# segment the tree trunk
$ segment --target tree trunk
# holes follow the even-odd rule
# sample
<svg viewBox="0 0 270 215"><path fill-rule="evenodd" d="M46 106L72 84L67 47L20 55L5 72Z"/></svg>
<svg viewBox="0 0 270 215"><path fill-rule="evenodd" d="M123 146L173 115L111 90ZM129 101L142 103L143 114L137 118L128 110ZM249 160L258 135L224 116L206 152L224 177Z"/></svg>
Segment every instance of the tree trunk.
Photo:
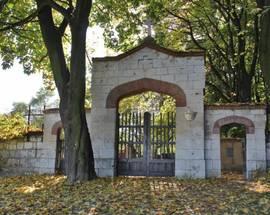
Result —
<svg viewBox="0 0 270 215"><path fill-rule="evenodd" d="M92 0L77 0L76 5L76 9L73 14L73 17L69 24L70 24L72 36L70 70L67 66L62 44L62 38L58 28L55 26L52 15L52 10L50 6L44 6L43 0L36 0L39 10L40 8L38 16L43 38L47 49L56 85L60 98L60 114L65 133L65 173L67 176L70 183L74 183L76 181L83 181L95 178L96 176L94 165L94 160L92 147L86 119L84 103L85 101L85 59L86 35L88 24L88 18L92 4Z"/></svg>
<svg viewBox="0 0 270 215"><path fill-rule="evenodd" d="M238 102L251 102L251 95L252 83L252 79L250 75L245 71L242 71L240 75L240 80L237 81L239 81L238 84L239 87L238 92L239 97Z"/></svg>
<svg viewBox="0 0 270 215"><path fill-rule="evenodd" d="M270 24L269 26L270 20L270 8L266 9L265 10L261 16L261 20L260 21L261 25L260 44L260 60L261 68L265 78L265 79L266 82L269 88L270 84ZM268 7L270 4L269 2Z"/></svg>
<svg viewBox="0 0 270 215"><path fill-rule="evenodd" d="M88 16L84 14L80 14L71 24L72 46L71 52L70 75L70 89L69 98L68 115L69 119L68 130L67 138L69 143L66 149L67 161L66 166L68 177L71 181L83 180L87 180L96 176L94 169L94 160L92 148L91 143L86 120L85 109L85 65L86 33L88 25Z"/></svg>

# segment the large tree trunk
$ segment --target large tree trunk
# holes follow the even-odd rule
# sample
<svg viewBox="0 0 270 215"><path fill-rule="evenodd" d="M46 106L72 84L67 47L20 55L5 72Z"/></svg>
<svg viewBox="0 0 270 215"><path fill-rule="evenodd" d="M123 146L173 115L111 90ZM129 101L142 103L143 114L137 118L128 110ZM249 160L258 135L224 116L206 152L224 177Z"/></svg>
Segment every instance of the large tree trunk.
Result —
<svg viewBox="0 0 270 215"><path fill-rule="evenodd" d="M70 20L70 24L72 36L70 70L67 66L62 44L62 37L61 33L54 23L52 16L52 10L50 6L44 6L43 0L36 0L38 6L39 12L38 16L43 38L48 52L56 85L60 98L60 114L62 122L64 126L65 136L65 173L68 177L68 179L72 184L76 181L85 181L96 177L94 165L94 160L92 147L86 119L84 103L85 99L85 59L86 33L88 25L88 18L92 4L92 0L78 0L76 3L76 10L74 11L72 20Z"/></svg>
<svg viewBox="0 0 270 215"><path fill-rule="evenodd" d="M70 90L69 97L68 114L69 120L67 137L69 144L66 149L67 160L66 165L67 173L71 181L84 180L95 177L93 153L91 143L87 125L84 105L85 97L85 67L86 33L88 26L88 14L81 10L71 24L72 44L70 70ZM85 4L83 8L90 6L84 2L81 4Z"/></svg>

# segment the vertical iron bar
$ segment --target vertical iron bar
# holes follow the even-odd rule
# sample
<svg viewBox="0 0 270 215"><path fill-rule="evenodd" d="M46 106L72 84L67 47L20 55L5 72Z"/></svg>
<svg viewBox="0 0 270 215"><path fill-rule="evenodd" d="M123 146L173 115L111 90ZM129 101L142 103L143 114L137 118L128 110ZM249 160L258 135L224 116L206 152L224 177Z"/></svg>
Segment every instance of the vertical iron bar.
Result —
<svg viewBox="0 0 270 215"><path fill-rule="evenodd" d="M149 157L150 136L150 132L151 114L147 112L144 115L144 139L145 151L144 149L145 156L144 160L146 164L146 175L149 176L149 161L148 157Z"/></svg>

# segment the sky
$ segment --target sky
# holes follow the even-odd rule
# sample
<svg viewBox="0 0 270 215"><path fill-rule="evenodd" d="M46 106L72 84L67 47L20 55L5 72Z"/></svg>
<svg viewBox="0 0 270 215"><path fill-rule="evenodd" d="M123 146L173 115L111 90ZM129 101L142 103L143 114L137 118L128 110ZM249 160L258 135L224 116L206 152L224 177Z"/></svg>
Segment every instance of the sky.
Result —
<svg viewBox="0 0 270 215"><path fill-rule="evenodd" d="M12 108L12 104L15 102L22 102L29 103L32 97L34 97L39 89L43 86L42 74L36 74L28 75L24 74L22 66L15 62L14 66L7 70L3 70L0 65L0 113L6 113L10 112ZM88 47L94 48L94 52L90 54L94 57L101 57L105 55L106 51L104 45L104 41L102 35L102 29L98 27L94 27L96 28L89 29L87 34L88 42Z"/></svg>
<svg viewBox="0 0 270 215"><path fill-rule="evenodd" d="M23 73L23 69L22 66L17 63L15 63L13 67L11 69L5 70L3 70L0 66L0 113L6 113L11 111L13 101L14 102L22 102L29 103L31 99L42 86L42 76L41 74L37 74L27 75Z"/></svg>

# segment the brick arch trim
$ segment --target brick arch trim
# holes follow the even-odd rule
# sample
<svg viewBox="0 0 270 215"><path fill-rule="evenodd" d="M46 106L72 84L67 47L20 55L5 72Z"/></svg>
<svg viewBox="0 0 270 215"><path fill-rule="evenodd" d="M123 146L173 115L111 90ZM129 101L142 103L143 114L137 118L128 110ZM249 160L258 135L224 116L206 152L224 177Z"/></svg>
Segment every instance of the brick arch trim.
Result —
<svg viewBox="0 0 270 215"><path fill-rule="evenodd" d="M118 106L118 102L123 98L129 96L135 95L146 91L152 91L169 95L176 99L176 107L182 107L186 106L186 97L184 92L180 87L175 84L163 81L147 78L137 80L133 81L122 84L116 87L110 91L107 97L106 104L106 108L115 108Z"/></svg>
<svg viewBox="0 0 270 215"><path fill-rule="evenodd" d="M52 126L51 133L53 135L57 135L58 131L58 129L63 127L62 122L60 121L57 122L53 124L55 125Z"/></svg>
<svg viewBox="0 0 270 215"><path fill-rule="evenodd" d="M220 132L220 128L225 125L233 123L236 123L244 125L246 128L246 133L250 134L254 134L255 132L255 127L253 122L249 119L245 117L239 116L228 116L223 118L222 118L218 120L214 123L213 132L215 134L219 134Z"/></svg>

